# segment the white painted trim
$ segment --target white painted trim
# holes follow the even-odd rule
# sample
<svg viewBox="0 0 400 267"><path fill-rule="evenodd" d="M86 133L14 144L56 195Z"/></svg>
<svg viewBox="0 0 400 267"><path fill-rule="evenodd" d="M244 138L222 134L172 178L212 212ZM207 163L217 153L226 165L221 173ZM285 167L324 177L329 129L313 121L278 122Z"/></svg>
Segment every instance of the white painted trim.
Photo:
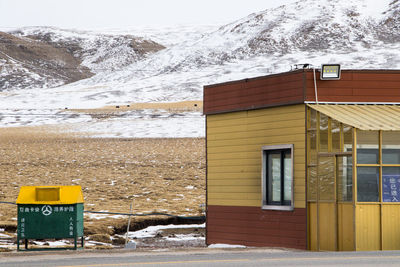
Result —
<svg viewBox="0 0 400 267"><path fill-rule="evenodd" d="M261 208L264 210L273 210L288 211L292 211L294 210L294 206L293 205L289 206L285 206L271 205L263 205Z"/></svg>
<svg viewBox="0 0 400 267"><path fill-rule="evenodd" d="M352 105L400 105L400 102L325 102L317 101L319 102L313 101L304 101L305 104L335 104Z"/></svg>
<svg viewBox="0 0 400 267"><path fill-rule="evenodd" d="M262 199L261 208L264 210L272 210L293 211L294 209L294 164L294 145L292 144L283 144L281 145L272 145L262 146L261 156L262 160L262 172L261 176L262 194ZM267 205L266 194L267 182L265 178L266 176L266 162L265 155L264 151L271 150L278 150L281 149L291 149L292 169L291 192L292 196L291 197L291 205L289 206L271 205Z"/></svg>

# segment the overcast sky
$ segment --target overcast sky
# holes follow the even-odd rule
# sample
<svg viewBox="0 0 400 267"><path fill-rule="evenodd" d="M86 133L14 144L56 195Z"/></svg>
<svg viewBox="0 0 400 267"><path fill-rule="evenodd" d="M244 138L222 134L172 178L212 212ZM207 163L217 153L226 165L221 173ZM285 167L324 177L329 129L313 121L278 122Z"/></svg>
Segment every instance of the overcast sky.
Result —
<svg viewBox="0 0 400 267"><path fill-rule="evenodd" d="M0 28L31 26L54 26L64 28L121 28L141 26L152 26L186 24L224 24L246 16L251 13L264 10L270 7L275 7L296 0L140 0L19 0L0 0Z"/></svg>

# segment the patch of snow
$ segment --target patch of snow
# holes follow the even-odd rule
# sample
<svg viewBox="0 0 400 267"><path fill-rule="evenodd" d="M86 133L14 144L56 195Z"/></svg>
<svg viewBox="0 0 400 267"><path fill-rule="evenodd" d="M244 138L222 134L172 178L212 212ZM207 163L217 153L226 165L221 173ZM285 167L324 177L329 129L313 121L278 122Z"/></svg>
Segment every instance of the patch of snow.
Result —
<svg viewBox="0 0 400 267"><path fill-rule="evenodd" d="M93 118L89 115L60 110L45 109L41 110L33 109L25 110L0 110L0 127L10 127L33 126L45 125L54 126L53 131L58 132L77 133L96 138L145 138L180 137L205 137L205 121L203 115L199 112L170 113L164 110L150 111L131 111L119 113L116 118L109 118L99 119Z"/></svg>
<svg viewBox="0 0 400 267"><path fill-rule="evenodd" d="M139 27L131 27L124 29L96 29L93 31L101 34L122 35L129 35L140 36L145 39L149 39L154 41L166 47L170 47L190 40L195 40L200 38L208 32L212 32L218 29L221 25L188 25L169 25L157 27L157 28L145 26Z"/></svg>
<svg viewBox="0 0 400 267"><path fill-rule="evenodd" d="M222 244L218 243L216 244L212 244L207 247L209 248L246 248L246 246L240 245L223 244Z"/></svg>
<svg viewBox="0 0 400 267"><path fill-rule="evenodd" d="M74 113L67 111L63 111L51 109L0 109L0 127L14 127L27 126L48 125L64 123L77 123L88 122L92 119L89 115Z"/></svg>
<svg viewBox="0 0 400 267"><path fill-rule="evenodd" d="M177 234L173 237L164 237L165 240L172 241L183 241L200 240L205 240L205 237L201 237L190 234L187 235L183 234Z"/></svg>
<svg viewBox="0 0 400 267"><path fill-rule="evenodd" d="M155 236L159 230L168 229L173 229L194 228L205 228L205 223L201 224L196 224L180 225L176 225L170 224L172 225L166 225L150 226L144 229L138 231L130 232L128 234L128 238L134 239L147 238L155 237Z"/></svg>
<svg viewBox="0 0 400 267"><path fill-rule="evenodd" d="M72 123L67 125L63 125L66 132L77 133L83 133L88 134L92 137L97 138L140 138L187 137L205 137L205 120L201 113L190 112L179 114L164 114L159 116L149 115L138 115L132 112L123 118L119 118L94 121L82 123Z"/></svg>
<svg viewBox="0 0 400 267"><path fill-rule="evenodd" d="M388 8L390 4L394 0L382 0L378 1L374 0L364 0L364 3L358 6L360 13L362 16L367 17L372 17L378 19L382 18L384 15L384 13Z"/></svg>
<svg viewBox="0 0 400 267"><path fill-rule="evenodd" d="M42 246L46 244L50 245L48 246L51 247L56 247L67 246L69 242L65 241L48 241L42 242L44 241L38 241L36 240L32 242L36 244L37 245Z"/></svg>
<svg viewBox="0 0 400 267"><path fill-rule="evenodd" d="M94 219L98 220L106 218L124 218L127 216L123 215L109 214L103 213L105 214L99 213L85 213L84 216L90 219ZM99 212L109 212L106 210L102 210Z"/></svg>
<svg viewBox="0 0 400 267"><path fill-rule="evenodd" d="M85 242L85 246L94 246L99 245L112 247L112 244L108 243L101 242L90 240L89 240Z"/></svg>

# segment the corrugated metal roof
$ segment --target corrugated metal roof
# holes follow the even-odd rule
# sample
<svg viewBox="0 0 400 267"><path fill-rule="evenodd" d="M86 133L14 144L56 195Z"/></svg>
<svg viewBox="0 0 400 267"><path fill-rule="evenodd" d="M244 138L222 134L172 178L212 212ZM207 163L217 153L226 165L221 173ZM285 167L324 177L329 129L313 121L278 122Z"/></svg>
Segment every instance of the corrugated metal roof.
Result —
<svg viewBox="0 0 400 267"><path fill-rule="evenodd" d="M345 124L352 126L361 130L377 130L396 131L400 131L400 106L396 105L362 105L318 104L308 104L309 107Z"/></svg>

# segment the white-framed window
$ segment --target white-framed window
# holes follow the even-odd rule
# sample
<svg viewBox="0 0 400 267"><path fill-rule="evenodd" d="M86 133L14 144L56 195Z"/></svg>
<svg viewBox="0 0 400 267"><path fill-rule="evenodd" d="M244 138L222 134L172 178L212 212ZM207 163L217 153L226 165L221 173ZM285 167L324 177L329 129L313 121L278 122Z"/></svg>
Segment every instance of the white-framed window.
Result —
<svg viewBox="0 0 400 267"><path fill-rule="evenodd" d="M262 146L262 209L287 210L294 210L293 189L293 148L294 148L293 144L286 144L282 145Z"/></svg>

